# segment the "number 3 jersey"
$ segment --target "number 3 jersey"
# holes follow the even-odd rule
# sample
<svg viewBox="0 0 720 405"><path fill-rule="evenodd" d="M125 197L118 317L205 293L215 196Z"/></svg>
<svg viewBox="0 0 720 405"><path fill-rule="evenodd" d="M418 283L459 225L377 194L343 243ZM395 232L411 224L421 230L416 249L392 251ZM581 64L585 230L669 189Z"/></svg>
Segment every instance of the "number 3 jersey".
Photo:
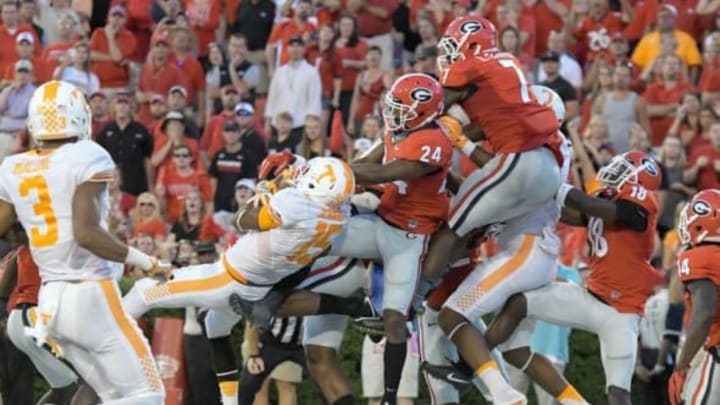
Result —
<svg viewBox="0 0 720 405"><path fill-rule="evenodd" d="M710 280L715 286L718 296L720 296L720 246L712 244L687 249L678 256L678 269L680 280L686 283L695 280ZM707 349L715 346L720 345L720 299L716 304L716 310L714 319L711 327L709 336L704 346ZM685 313L688 314L692 313L692 302L690 294L687 291L685 295L686 308Z"/></svg>
<svg viewBox="0 0 720 405"><path fill-rule="evenodd" d="M94 142L85 140L66 144L52 151L32 151L7 157L0 167L0 198L14 205L18 219L26 230L33 259L37 263L42 281L73 280L85 280L114 278L122 272L122 265L99 258L76 243L73 232L72 200L76 189L80 184L91 181L107 182L113 179L115 166L111 157L104 149ZM107 229L106 219L109 213L109 200L107 190L101 198L100 215L102 228Z"/></svg>
<svg viewBox="0 0 720 405"><path fill-rule="evenodd" d="M424 163L436 167L436 171L416 179L405 181L400 180L384 185L382 197L376 212L386 221L399 228L412 233L427 234L434 232L442 221L446 220L449 206L449 197L445 187L453 152L453 146L448 137L437 124L432 123L417 130L397 136L387 130L384 136L384 164L388 164L396 160L405 160Z"/></svg>
<svg viewBox="0 0 720 405"><path fill-rule="evenodd" d="M243 236L226 251L222 260L226 270L242 284L252 287L271 287L282 279L311 264L314 259L327 251L333 240L343 229L350 210L328 210L325 206L311 200L295 188L287 188L279 191L271 197L268 204L276 227L269 230L249 233ZM243 299L254 300L262 299L268 288L246 288L243 295Z"/></svg>
<svg viewBox="0 0 720 405"><path fill-rule="evenodd" d="M646 300L653 293L653 289L658 280L658 276L650 262L655 246L655 232L658 214L657 202L653 193L638 185L625 184L618 193L614 200L626 200L643 208L647 213L647 227L643 232L634 231L621 224L607 224L602 219L593 217L589 218L587 226L589 261L591 272L587 287L593 293L600 297L620 312L643 314Z"/></svg>

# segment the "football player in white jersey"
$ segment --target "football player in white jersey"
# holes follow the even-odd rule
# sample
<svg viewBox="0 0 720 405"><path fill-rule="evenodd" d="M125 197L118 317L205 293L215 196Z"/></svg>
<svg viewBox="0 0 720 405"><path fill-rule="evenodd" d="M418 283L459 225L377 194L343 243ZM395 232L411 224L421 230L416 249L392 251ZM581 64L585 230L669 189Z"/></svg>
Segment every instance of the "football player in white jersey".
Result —
<svg viewBox="0 0 720 405"><path fill-rule="evenodd" d="M38 308L40 322L30 331L41 345L51 341L98 394L105 404L159 405L164 403L164 388L147 341L132 318L123 311L115 278L121 273L123 262L153 273L164 270L156 260L120 242L108 233L106 220L109 209L107 184L113 177L114 164L109 154L97 144L87 139L91 129L91 114L82 91L67 82L51 81L39 87L32 96L29 105L28 129L35 145L31 151L7 157L0 167L0 234L4 234L17 218L28 232L31 253L38 266L43 285L40 289Z"/></svg>
<svg viewBox="0 0 720 405"><path fill-rule="evenodd" d="M349 211L347 204L355 188L354 176L349 166L338 158L313 158L296 169L292 181L278 185L281 189L273 194L258 194L255 199L261 203L238 212L237 224L241 229L258 231L245 234L225 252L217 263L185 267L174 271L171 281L159 284L154 279L140 279L122 301L126 309L136 318L151 308L198 306L215 310L206 323L209 336L215 336L212 331L235 323L239 313L259 329L265 327L272 317L302 316L321 313L360 314L364 297L343 298L301 290L292 291L310 270L314 260L327 252L333 239L343 230ZM233 386L230 381L223 388L223 396L233 397L237 386L235 377Z"/></svg>
<svg viewBox="0 0 720 405"><path fill-rule="evenodd" d="M437 319L437 323L454 343L467 362L474 368L475 373L489 390L494 403L511 404L524 403L524 396L513 389L502 379L495 361L491 360L484 364L479 364L476 349L478 339L482 339L483 325L475 325L471 322L486 314L499 310L507 299L515 293L547 284L555 279L556 263L561 243L555 234L555 226L560 216L560 205L552 200L547 205L522 216L488 227L486 233L496 239L499 252L476 267L447 299L437 317L426 311L424 328L425 342L439 342L432 335L438 333L428 321ZM534 327L533 321L526 321L511 338L500 347L506 360L518 368L534 375L554 369L546 359L529 351L530 336ZM584 400L567 381L553 373L554 379L538 380L561 404L585 404ZM565 117L561 99L550 89L540 86L532 86L538 101L553 108L559 121ZM457 394L444 383L434 379L429 379L434 404L447 404L458 403ZM571 145L566 140L561 148L565 159L560 175L567 179L571 157ZM432 348L423 347L424 358L437 359ZM472 159L475 148L461 147ZM462 134L451 130L456 146Z"/></svg>

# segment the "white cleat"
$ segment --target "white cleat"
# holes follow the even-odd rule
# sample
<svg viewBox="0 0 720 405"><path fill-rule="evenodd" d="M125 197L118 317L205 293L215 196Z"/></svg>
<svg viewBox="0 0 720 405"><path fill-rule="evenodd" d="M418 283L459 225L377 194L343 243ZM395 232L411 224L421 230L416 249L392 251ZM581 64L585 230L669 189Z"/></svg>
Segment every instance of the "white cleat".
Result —
<svg viewBox="0 0 720 405"><path fill-rule="evenodd" d="M493 397L493 405L527 405L527 398L521 393L513 389L509 389L500 393L501 394Z"/></svg>

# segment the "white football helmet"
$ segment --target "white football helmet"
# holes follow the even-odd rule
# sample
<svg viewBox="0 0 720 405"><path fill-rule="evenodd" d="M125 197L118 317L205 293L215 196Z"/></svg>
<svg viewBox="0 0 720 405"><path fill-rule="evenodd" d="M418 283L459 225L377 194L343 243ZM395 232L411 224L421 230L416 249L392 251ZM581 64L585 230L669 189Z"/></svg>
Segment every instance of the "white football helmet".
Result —
<svg viewBox="0 0 720 405"><path fill-rule="evenodd" d="M54 80L43 84L34 91L28 106L28 129L31 137L36 141L59 140L73 138L86 139L90 137L91 129L91 111L83 93L80 89L67 82Z"/></svg>
<svg viewBox="0 0 720 405"><path fill-rule="evenodd" d="M311 199L325 205L348 202L355 189L355 180L354 175L349 165L345 162L339 159L331 157L318 157L310 160L303 166L296 169L296 173L294 179L295 187L306 195Z"/></svg>
<svg viewBox="0 0 720 405"><path fill-rule="evenodd" d="M551 108L555 114L559 122L562 123L565 117L565 106L563 101L559 95L553 90L545 86L537 85L533 85L532 89L537 99L540 104Z"/></svg>

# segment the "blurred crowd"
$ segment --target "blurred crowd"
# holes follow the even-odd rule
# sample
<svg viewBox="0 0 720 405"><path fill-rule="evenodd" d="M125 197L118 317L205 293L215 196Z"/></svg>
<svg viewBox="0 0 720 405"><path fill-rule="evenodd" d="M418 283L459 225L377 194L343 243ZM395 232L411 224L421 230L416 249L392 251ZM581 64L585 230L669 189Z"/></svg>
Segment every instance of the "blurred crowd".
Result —
<svg viewBox="0 0 720 405"><path fill-rule="evenodd" d="M382 131L383 96L395 77L409 71L436 74L437 41L452 18L473 13L485 16L497 25L499 49L517 56L529 82L551 87L563 98L567 112L563 128L573 141L575 156L572 178L576 185L592 191L596 171L616 154L638 149L655 154L664 171L656 262L661 293L679 241L673 230L677 207L698 189L720 188L720 0L148 0L116 1L24 0L0 2L0 158L29 147L25 129L28 101L36 85L55 78L71 82L86 92L93 113L92 138L109 151L117 165L117 181L112 184L112 233L149 254L167 258L179 266L197 262L210 245L219 250L239 237L232 224L232 213L254 194L258 165L268 153L288 149L306 158L331 155L349 159L369 148ZM564 265L582 269L585 246L584 230L563 228ZM473 170L468 162L461 162L459 170ZM642 344L653 350L653 338Z"/></svg>

